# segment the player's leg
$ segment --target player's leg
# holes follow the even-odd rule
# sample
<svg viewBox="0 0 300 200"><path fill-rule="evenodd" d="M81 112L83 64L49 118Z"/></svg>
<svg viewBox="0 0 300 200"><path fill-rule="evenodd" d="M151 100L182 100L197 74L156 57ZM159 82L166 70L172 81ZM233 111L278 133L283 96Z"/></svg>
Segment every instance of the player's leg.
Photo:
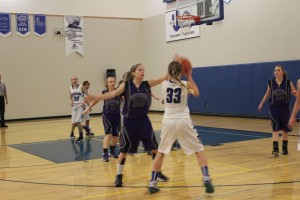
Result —
<svg viewBox="0 0 300 200"><path fill-rule="evenodd" d="M76 125L78 129L79 133L79 136L77 140L75 141L79 143L84 141L83 138L83 130L81 122L82 123L84 119L83 111L83 107L80 105L76 105L78 106L76 118Z"/></svg>
<svg viewBox="0 0 300 200"><path fill-rule="evenodd" d="M289 105L285 105L287 106L282 106L281 113L280 112L282 119L282 154L284 155L288 155L288 132L290 132L292 131L288 124L290 117L290 110Z"/></svg>
<svg viewBox="0 0 300 200"><path fill-rule="evenodd" d="M153 161L153 168L151 174L151 179L148 187L148 191L151 193L154 193L159 192L159 189L157 185L157 181L158 177L161 173L161 168L163 163L164 155L163 153L157 152L157 153L154 160Z"/></svg>
<svg viewBox="0 0 300 200"><path fill-rule="evenodd" d="M117 169L117 173L114 185L116 186L114 187L122 187L123 185L123 180L122 182L123 176L123 170L125 165L127 154L128 152L132 153L136 153L139 143L140 139L136 133L135 130L137 124L133 121L132 120L128 120L128 121L124 119L124 124L121 137L120 138L120 152L118 160Z"/></svg>
<svg viewBox="0 0 300 200"><path fill-rule="evenodd" d="M104 128L104 131L105 135L103 141L103 150L102 161L104 162L108 162L109 160L109 153L108 151L110 147L110 142L112 137L111 132L113 127L112 126L111 120L109 116L103 115L102 120Z"/></svg>
<svg viewBox="0 0 300 200"><path fill-rule="evenodd" d="M181 145L181 147L183 150L187 155L191 155L195 152L197 158L198 164L201 170L204 182L204 184L207 193L212 193L214 192L214 188L211 181L208 171L208 162L206 157L204 153L204 147L202 143L198 137L198 133L194 127L192 122L191 119L178 119L176 123L177 131L177 135L178 141Z"/></svg>
<svg viewBox="0 0 300 200"><path fill-rule="evenodd" d="M281 130L280 123L280 115L277 108L270 106L269 110L270 116L272 127L273 132L272 135L273 146L272 155L274 155L276 158L279 154L279 147L278 143L279 139L279 135L278 131Z"/></svg>
<svg viewBox="0 0 300 200"><path fill-rule="evenodd" d="M113 122L112 135L110 149L110 157L114 158L118 158L118 153L116 153L116 145L118 141L119 137L119 135L121 124L121 120L119 115L115 117Z"/></svg>

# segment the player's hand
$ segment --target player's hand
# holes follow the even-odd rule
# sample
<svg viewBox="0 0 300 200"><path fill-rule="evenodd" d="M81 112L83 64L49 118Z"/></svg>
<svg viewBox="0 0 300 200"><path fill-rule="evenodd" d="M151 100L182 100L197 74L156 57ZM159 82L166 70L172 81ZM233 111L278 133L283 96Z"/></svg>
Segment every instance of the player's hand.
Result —
<svg viewBox="0 0 300 200"><path fill-rule="evenodd" d="M85 115L90 113L91 111L92 110L88 108L84 110L83 113Z"/></svg>
<svg viewBox="0 0 300 200"><path fill-rule="evenodd" d="M175 61L181 62L181 56L179 54L175 54L173 58L174 62Z"/></svg>
<svg viewBox="0 0 300 200"><path fill-rule="evenodd" d="M258 108L259 113L261 111L263 106L260 104Z"/></svg>
<svg viewBox="0 0 300 200"><path fill-rule="evenodd" d="M296 120L296 118L295 117L291 117L288 124L288 127L292 129L294 127Z"/></svg>

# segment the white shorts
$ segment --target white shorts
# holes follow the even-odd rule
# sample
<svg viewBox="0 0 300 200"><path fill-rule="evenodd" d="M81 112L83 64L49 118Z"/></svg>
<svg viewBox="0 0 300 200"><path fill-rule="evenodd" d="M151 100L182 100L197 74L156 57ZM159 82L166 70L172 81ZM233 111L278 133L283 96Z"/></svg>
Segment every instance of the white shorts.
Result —
<svg viewBox="0 0 300 200"><path fill-rule="evenodd" d="M185 118L187 119L164 119L162 123L161 138L161 140L158 148L158 152L166 154L168 154L171 150L173 144L176 140L177 139L181 147L185 153L186 155L190 155L196 152L204 151L204 147L197 137L198 134L194 127L190 118Z"/></svg>
<svg viewBox="0 0 300 200"><path fill-rule="evenodd" d="M84 121L84 117L83 113L84 109L84 105L83 107L81 104L74 104L72 108L72 120L71 118L72 123L82 122Z"/></svg>
<svg viewBox="0 0 300 200"><path fill-rule="evenodd" d="M84 116L84 120L90 120L90 115L89 114L85 114Z"/></svg>

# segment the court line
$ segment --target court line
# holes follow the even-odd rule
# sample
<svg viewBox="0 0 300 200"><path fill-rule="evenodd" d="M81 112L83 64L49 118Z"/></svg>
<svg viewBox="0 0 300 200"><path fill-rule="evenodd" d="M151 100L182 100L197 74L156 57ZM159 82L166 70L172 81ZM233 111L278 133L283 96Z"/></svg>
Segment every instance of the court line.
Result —
<svg viewBox="0 0 300 200"><path fill-rule="evenodd" d="M199 131L204 132L219 133L227 135L235 135L248 137L259 138L267 138L269 137L256 136L244 134L238 134L227 132L213 131L203 130L199 130ZM257 132L256 132L254 133L259 133ZM196 130L198 131L198 129ZM241 131L243 131L242 129Z"/></svg>

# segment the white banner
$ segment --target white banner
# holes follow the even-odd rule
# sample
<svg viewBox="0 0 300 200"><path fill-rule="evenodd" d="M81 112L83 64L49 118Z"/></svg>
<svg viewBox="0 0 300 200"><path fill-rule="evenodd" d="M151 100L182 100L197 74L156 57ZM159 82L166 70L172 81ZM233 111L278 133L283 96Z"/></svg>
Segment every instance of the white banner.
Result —
<svg viewBox="0 0 300 200"><path fill-rule="evenodd" d="M165 17L166 37L166 41L168 42L173 41L190 38L197 37L201 36L200 35L200 30L199 25L197 25L190 27L190 31L188 33L182 34L182 31L177 22L177 15L176 10L170 10L165 13ZM197 15L197 5L193 5L185 8L180 8L179 10L181 14L182 15L186 14L191 15Z"/></svg>
<svg viewBox="0 0 300 200"><path fill-rule="evenodd" d="M68 56L74 52L78 52L80 55L84 56L84 52L83 33L83 17L79 16L66 16L64 17L65 33L65 41L66 55Z"/></svg>

